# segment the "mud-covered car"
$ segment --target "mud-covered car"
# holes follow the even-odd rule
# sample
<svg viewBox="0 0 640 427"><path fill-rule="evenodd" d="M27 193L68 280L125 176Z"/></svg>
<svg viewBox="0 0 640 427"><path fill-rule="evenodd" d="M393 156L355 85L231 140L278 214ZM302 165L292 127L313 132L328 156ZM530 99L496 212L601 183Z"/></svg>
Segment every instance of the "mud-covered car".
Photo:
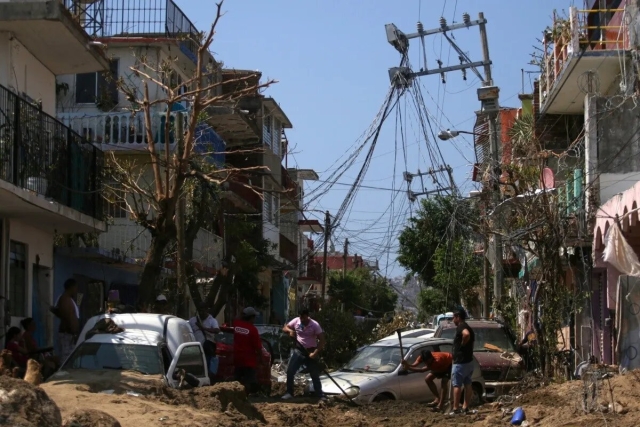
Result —
<svg viewBox="0 0 640 427"><path fill-rule="evenodd" d="M472 328L475 334L474 355L478 361L485 383L486 397L489 401L507 392L521 380L525 372L524 364L515 347L515 338L505 325L493 320L467 320L467 324ZM455 337L456 325L452 322L443 322L436 331L433 337L451 339ZM486 343L504 350L499 351L484 347Z"/></svg>

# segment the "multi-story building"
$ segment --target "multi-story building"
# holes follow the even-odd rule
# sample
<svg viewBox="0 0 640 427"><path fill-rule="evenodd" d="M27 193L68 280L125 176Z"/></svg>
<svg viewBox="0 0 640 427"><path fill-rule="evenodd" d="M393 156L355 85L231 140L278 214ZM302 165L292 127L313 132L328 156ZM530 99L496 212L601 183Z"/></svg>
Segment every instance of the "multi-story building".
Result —
<svg viewBox="0 0 640 427"><path fill-rule="evenodd" d="M76 20L104 50L109 59L109 74L81 71L67 74L58 78L58 87L63 88L57 100L57 115L61 121L121 163L136 161L143 165L148 165L148 141L142 111L131 111L131 103L117 85L117 80L136 91L139 97L143 96L143 80L133 69L144 67L156 79L172 87L178 87L193 76L196 68L198 47L198 30L172 0L100 0L96 1L66 0L65 4ZM106 232L100 234L92 245L57 248L56 266L67 275L74 275L79 281L90 283L95 289L96 299L102 300L109 289L118 289L122 303L136 304L139 273L150 244L151 234L131 218L125 204L126 195L123 190L123 196L106 204L109 223ZM200 229L194 244L194 264L202 276L211 276L221 264L224 250L222 232L217 226L211 226ZM197 143L216 153L210 159L219 166L224 162L225 143L207 123L202 122ZM164 153L166 149L164 134L167 104L160 101L152 107L151 114L153 143L158 153ZM166 90L160 85L147 80L150 102L166 99ZM219 78L218 68L211 54L207 53L206 77L211 83ZM141 166L139 184L144 188L153 188L153 176L149 166ZM187 117L190 113L190 104L186 101L172 106L172 121L179 112ZM173 270L176 261L169 257L164 265ZM176 141L170 136L169 151L176 148ZM117 188L117 183L111 181L110 186Z"/></svg>
<svg viewBox="0 0 640 427"><path fill-rule="evenodd" d="M75 73L95 73L108 68L109 64L105 56L60 1L12 1L0 0L0 293L5 301L0 306L2 328L17 325L22 318L33 317L37 325L37 339L42 347L53 344L53 318L48 309L55 301L54 282L63 282L68 276L54 269L54 240L64 234L101 232L106 229L101 193L104 156L100 148L88 143L83 136L56 119L56 96L62 89L56 82L57 76ZM81 288L86 300L91 298L86 288Z"/></svg>
<svg viewBox="0 0 640 427"><path fill-rule="evenodd" d="M287 169L288 141L284 130L292 128L292 123L274 98L264 96L256 90L254 94L249 94L234 102L212 108L211 123L227 144L226 162L232 167L245 170L228 185L227 203L225 220L229 221L238 218L254 220L257 237L268 241L271 245L271 254L274 260L273 265L261 273L262 295L270 302L259 321L265 321L274 316L282 320L288 317L290 308L289 295L297 280L302 250L306 245L306 240L302 240L299 223L302 210L303 184L305 180L318 179L314 171ZM247 70L222 70L222 91L234 91L239 81L250 86L257 86L261 78L261 73ZM230 239L226 242L229 247L234 244ZM238 299L236 310L242 305Z"/></svg>
<svg viewBox="0 0 640 427"><path fill-rule="evenodd" d="M546 158L545 187L558 193L559 206L571 232L568 240L561 249L568 259L566 283L579 295L589 296L563 329L566 345L575 349L583 361L592 356L605 363L618 363L622 354L617 341L621 332L620 325L616 326L616 314L625 312L625 302L618 298L618 288L626 278L621 272L601 260L606 245L605 236L610 226L616 226L616 221L601 215L622 216L627 223L619 223L626 234L634 224L632 212L636 202L633 186L640 178L640 159L638 155L640 116L637 110L637 74L633 71L639 63L634 53L640 45L633 23L640 17L637 3L624 0L585 0L583 10L571 6L567 16L554 15L553 23L543 36L543 55L540 62L541 77L534 85L533 101L534 137L549 154ZM615 196L624 191L626 196ZM552 153L565 153L557 157Z"/></svg>

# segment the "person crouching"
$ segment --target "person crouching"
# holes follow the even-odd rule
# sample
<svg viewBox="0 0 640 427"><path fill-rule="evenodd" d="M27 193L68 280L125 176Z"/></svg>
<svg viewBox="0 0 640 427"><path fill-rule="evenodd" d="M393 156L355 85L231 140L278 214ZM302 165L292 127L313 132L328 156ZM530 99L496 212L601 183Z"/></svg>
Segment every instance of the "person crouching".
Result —
<svg viewBox="0 0 640 427"><path fill-rule="evenodd" d="M435 399L427 405L434 407L434 412L442 412L444 407L445 398L447 391L453 363L453 358L450 353L440 352L432 352L425 349L411 366L407 361L403 361L403 365L407 370L415 372L428 372L425 378L425 382ZM440 379L441 388L439 394L433 379ZM424 364L421 368L417 366Z"/></svg>

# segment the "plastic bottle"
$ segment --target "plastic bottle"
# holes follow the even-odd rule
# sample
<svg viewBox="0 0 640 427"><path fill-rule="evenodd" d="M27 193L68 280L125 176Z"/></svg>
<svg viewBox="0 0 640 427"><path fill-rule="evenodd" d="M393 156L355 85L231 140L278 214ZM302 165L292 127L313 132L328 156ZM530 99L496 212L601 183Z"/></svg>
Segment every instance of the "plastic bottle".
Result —
<svg viewBox="0 0 640 427"><path fill-rule="evenodd" d="M524 411L521 407L519 407L514 410L514 414L511 420L511 425L521 425L524 420L526 419Z"/></svg>

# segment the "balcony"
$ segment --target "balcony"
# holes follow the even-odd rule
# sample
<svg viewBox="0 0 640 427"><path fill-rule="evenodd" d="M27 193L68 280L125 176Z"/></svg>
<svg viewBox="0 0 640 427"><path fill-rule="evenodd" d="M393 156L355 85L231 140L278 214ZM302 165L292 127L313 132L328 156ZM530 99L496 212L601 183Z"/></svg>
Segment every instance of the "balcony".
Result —
<svg viewBox="0 0 640 427"><path fill-rule="evenodd" d="M554 18L553 27L545 32L539 91L541 114L583 114L584 98L587 93L599 93L605 96L620 73L621 56L626 55L629 43L628 30L623 20L624 9L590 10L580 10L571 6L568 19ZM598 22L605 22L601 26Z"/></svg>
<svg viewBox="0 0 640 427"><path fill-rule="evenodd" d="M98 39L113 38L129 39L134 38L145 39L146 44L150 42L177 41L181 52L195 63L197 59L199 33L197 29L176 4L173 0L102 0L98 1L76 0L63 0L66 6L89 35Z"/></svg>
<svg viewBox="0 0 640 427"><path fill-rule="evenodd" d="M298 246L281 233L280 232L279 245L279 253L280 257L287 261L297 267L298 261Z"/></svg>
<svg viewBox="0 0 640 427"><path fill-rule="evenodd" d="M8 1L0 1L0 32L8 32L14 37L36 58L49 70L55 75L93 72L108 68L109 62L99 46L90 45L91 39L75 21L71 13L58 1Z"/></svg>
<svg viewBox="0 0 640 427"><path fill-rule="evenodd" d="M126 218L113 218L113 224L109 225L107 232L100 234L98 240L98 246L112 254L120 257L140 261L145 258L151 242L151 238L150 233L141 226ZM222 258L223 242L222 238L202 228L198 233L194 242L193 253L193 260L199 268L215 267L219 266ZM174 267L171 263L167 267Z"/></svg>
<svg viewBox="0 0 640 427"><path fill-rule="evenodd" d="M101 179L104 167L104 156L102 152L60 121L42 112L39 108L0 85L0 180L4 181L0 198L0 210L5 214L16 214L23 218L32 216L34 220L47 221L60 232L74 232L95 231L95 227L89 224L103 218L103 199L101 193ZM51 205L51 200L76 211L67 212L59 206ZM84 220L80 214L89 215ZM78 228L78 222L86 224ZM40 204L43 209L36 209Z"/></svg>
<svg viewBox="0 0 640 427"><path fill-rule="evenodd" d="M222 185L226 187L223 192L223 197L231 202L234 206L247 213L261 212L263 201L259 194L252 190L249 178L242 176L236 176L232 180Z"/></svg>
<svg viewBox="0 0 640 427"><path fill-rule="evenodd" d="M122 111L90 115L82 113L58 113L59 119L66 125L89 141L99 146L104 151L146 151L148 146L143 112ZM197 128L198 133L196 137L196 151L209 156L212 163L221 166L225 161L225 143L209 125L203 123ZM166 112L158 111L151 114L152 132L157 151L165 151L165 130ZM176 145L173 133L173 123L179 111L174 111L171 115L171 127L169 139L170 150L174 150ZM185 128L187 125L189 110L184 110Z"/></svg>

